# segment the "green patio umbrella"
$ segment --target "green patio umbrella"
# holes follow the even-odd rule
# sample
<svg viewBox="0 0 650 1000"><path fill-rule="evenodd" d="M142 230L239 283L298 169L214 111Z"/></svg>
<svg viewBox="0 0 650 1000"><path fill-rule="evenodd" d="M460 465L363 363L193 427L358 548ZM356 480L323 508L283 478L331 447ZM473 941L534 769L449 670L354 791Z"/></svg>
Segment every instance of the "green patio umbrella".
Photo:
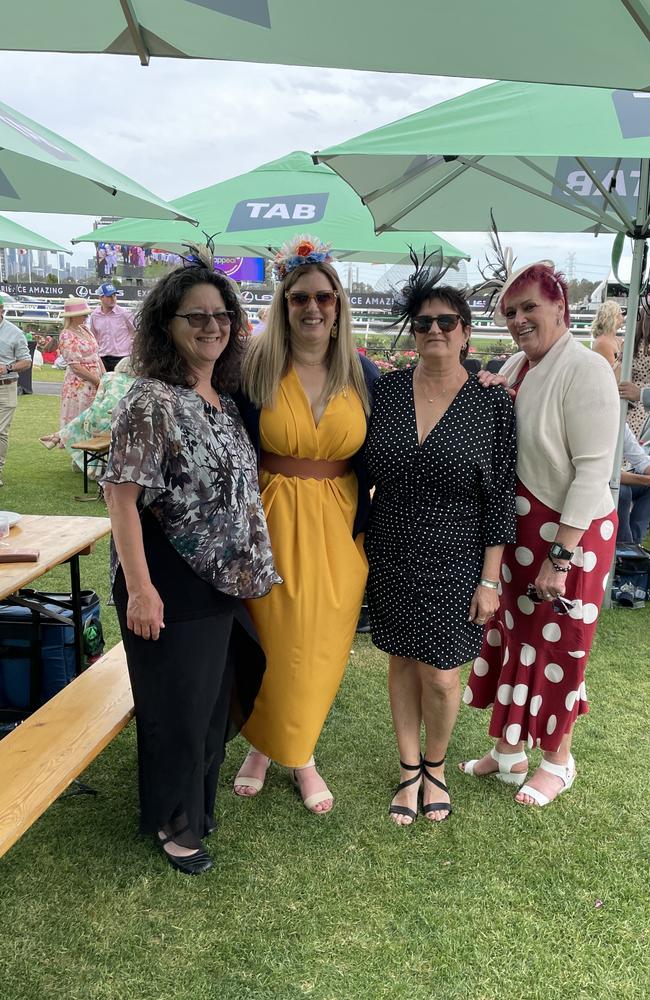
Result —
<svg viewBox="0 0 650 1000"><path fill-rule="evenodd" d="M42 250L57 252L72 253L63 247L15 222L4 216L0 216L0 248L16 248Z"/></svg>
<svg viewBox="0 0 650 1000"><path fill-rule="evenodd" d="M5 49L74 52L105 52L137 55L145 66L151 56L218 59L440 75L650 89L650 6L647 0L568 0L431 0L328 0L327 4L294 0L82 0L30 0L28 18L20 5L8 5L3 13L0 46Z"/></svg>
<svg viewBox="0 0 650 1000"><path fill-rule="evenodd" d="M5 104L0 103L0 211L35 212L96 215L107 214L171 219L188 217L139 185L53 132ZM36 24L30 15L29 21Z"/></svg>
<svg viewBox="0 0 650 1000"><path fill-rule="evenodd" d="M304 151L296 151L249 172L181 197L172 203L177 210L199 220L199 229L181 222L126 219L75 238L73 242L107 242L155 247L174 252L184 252L184 244L201 238L201 230L214 238L216 252L222 256L272 256L273 250L293 236L306 232L332 244L333 253L338 260L378 263L409 263L409 243L421 251L424 244L431 250L440 247L448 264L470 257L431 232L375 234L372 217L349 186L326 166L314 164L311 156Z"/></svg>
<svg viewBox="0 0 650 1000"><path fill-rule="evenodd" d="M634 247L627 332L632 336L642 274L643 249L650 233L650 94L534 84L496 83L443 103L320 152L315 157L333 168L357 191L372 212L378 231L418 230L434 217L440 230L473 231L486 228L491 207L501 231L540 232L608 232L631 237ZM624 378L630 375L632 346L628 338L623 364Z"/></svg>
<svg viewBox="0 0 650 1000"><path fill-rule="evenodd" d="M636 319L644 273L644 255L650 234L650 94L583 88L497 82L316 154L319 161L327 163L354 187L369 207L379 230L418 229L434 216L440 229L462 231L485 228L488 209L492 208L501 231L616 233L615 249L619 252L626 235L634 241L621 380L631 376ZM611 487L616 501L621 463L626 402L622 400L620 432Z"/></svg>

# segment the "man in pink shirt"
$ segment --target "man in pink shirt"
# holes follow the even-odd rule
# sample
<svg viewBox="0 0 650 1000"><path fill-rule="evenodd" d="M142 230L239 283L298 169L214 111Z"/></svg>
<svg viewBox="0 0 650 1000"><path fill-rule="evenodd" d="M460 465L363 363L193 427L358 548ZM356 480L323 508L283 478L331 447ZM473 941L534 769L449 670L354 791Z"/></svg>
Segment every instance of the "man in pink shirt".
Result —
<svg viewBox="0 0 650 1000"><path fill-rule="evenodd" d="M89 325L98 343L100 356L107 371L113 371L120 359L130 356L134 333L134 323L130 310L116 304L116 288L108 281L99 286L100 305L90 314Z"/></svg>

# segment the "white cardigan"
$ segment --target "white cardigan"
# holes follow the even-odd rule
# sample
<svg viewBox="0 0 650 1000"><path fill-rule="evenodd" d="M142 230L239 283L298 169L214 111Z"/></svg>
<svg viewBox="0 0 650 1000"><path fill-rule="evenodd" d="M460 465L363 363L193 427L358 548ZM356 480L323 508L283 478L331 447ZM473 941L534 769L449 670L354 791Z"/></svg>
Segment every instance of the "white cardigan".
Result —
<svg viewBox="0 0 650 1000"><path fill-rule="evenodd" d="M609 487L620 416L620 405L614 373L606 360L574 340L568 331L525 376L517 395L516 405L518 453L517 474L524 485L542 502L559 513L561 522L579 529L586 529L593 519L604 517L614 509ZM507 360L500 371L512 386L527 359L521 351Z"/></svg>

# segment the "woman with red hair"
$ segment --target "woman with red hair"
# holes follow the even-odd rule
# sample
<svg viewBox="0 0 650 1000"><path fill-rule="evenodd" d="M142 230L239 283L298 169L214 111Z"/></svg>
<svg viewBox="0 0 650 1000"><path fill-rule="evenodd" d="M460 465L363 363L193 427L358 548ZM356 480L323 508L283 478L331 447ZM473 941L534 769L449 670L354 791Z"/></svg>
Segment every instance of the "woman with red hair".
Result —
<svg viewBox="0 0 650 1000"><path fill-rule="evenodd" d="M486 633L481 655L474 661L463 701L476 709L493 707L489 732L497 745L484 757L459 764L465 775L492 775L519 788L515 799L522 804L544 806L572 786L577 771L570 747L576 718L588 711L585 669L614 551L617 517L608 484L612 469L619 416L618 392L612 368L603 357L584 348L570 333L567 288L564 277L547 260L525 267L511 275L501 289L497 307L519 350L496 375L485 372L481 377L485 384L504 383L515 398L518 443L517 542L505 547L500 575L501 605ZM542 749L542 762L526 784L528 761L525 746Z"/></svg>

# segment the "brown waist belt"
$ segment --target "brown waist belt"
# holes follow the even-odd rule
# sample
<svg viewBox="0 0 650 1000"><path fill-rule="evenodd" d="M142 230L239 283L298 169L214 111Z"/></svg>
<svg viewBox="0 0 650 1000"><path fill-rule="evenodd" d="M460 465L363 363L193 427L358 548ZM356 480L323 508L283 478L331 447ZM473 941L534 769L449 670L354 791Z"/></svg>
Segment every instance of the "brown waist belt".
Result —
<svg viewBox="0 0 650 1000"><path fill-rule="evenodd" d="M273 474L277 474L287 477L295 477L303 479L332 479L343 476L351 470L351 464L349 460L332 461L303 459L277 455L272 453L261 451L261 468Z"/></svg>

